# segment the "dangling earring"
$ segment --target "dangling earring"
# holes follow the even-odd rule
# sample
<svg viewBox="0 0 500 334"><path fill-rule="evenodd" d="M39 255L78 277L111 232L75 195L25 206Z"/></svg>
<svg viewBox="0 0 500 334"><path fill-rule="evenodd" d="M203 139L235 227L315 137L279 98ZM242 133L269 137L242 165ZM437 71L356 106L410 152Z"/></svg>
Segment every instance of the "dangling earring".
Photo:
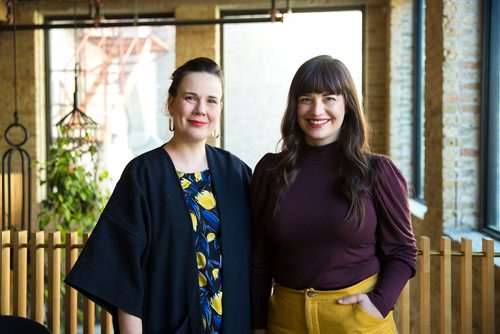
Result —
<svg viewBox="0 0 500 334"><path fill-rule="evenodd" d="M172 117L169 117L169 129L172 133L175 129L174 126L173 119Z"/></svg>
<svg viewBox="0 0 500 334"><path fill-rule="evenodd" d="M214 130L212 134L212 135L215 139L219 138L220 134L219 132L219 128L216 126L214 129Z"/></svg>

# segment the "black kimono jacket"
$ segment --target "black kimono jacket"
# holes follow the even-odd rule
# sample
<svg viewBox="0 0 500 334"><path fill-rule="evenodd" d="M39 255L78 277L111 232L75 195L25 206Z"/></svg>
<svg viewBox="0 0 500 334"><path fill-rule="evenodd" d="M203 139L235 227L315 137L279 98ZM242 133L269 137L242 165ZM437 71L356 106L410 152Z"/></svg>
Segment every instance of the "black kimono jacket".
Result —
<svg viewBox="0 0 500 334"><path fill-rule="evenodd" d="M160 147L135 158L127 165L110 199L89 239L65 282L113 314L114 330L118 334L117 313L118 308L142 319L143 331L147 333L203 333L199 296L198 273L193 237L192 223L186 206L182 189L172 161L164 149ZM251 239L249 211L247 204L247 193L251 176L251 169L235 156L223 150L206 145L207 158L221 221L221 239L223 258L222 280L223 294L223 334L250 333L249 276Z"/></svg>

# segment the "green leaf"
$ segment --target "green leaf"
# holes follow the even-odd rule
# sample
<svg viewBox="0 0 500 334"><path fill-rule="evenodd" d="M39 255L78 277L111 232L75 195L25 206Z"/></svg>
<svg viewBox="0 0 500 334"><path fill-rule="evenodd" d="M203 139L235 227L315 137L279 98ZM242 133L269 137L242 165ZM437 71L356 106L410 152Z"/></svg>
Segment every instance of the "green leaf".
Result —
<svg viewBox="0 0 500 334"><path fill-rule="evenodd" d="M93 162L98 161L97 157L99 153L97 145L92 144L74 148L66 137L60 137L55 140L49 149L50 155L46 162L37 164L39 175L39 184L46 185L47 193L47 198L42 201L39 223L42 229L53 223L56 228L63 232L73 231L88 232L92 229L97 220L109 197L110 190L103 188L103 183L108 177L108 172L104 171L98 174L97 167ZM68 134L67 129L59 129L62 134Z"/></svg>

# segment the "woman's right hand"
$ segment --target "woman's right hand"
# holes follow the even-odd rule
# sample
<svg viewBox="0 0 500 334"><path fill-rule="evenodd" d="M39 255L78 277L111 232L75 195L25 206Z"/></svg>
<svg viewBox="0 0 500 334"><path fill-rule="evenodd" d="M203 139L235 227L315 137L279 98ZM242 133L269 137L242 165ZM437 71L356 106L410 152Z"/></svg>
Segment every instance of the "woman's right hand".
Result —
<svg viewBox="0 0 500 334"><path fill-rule="evenodd" d="M379 319L384 319L384 317L376 307L371 301L368 296L367 294L356 294L339 299L338 302L341 304L358 304L363 308L369 313L375 317Z"/></svg>

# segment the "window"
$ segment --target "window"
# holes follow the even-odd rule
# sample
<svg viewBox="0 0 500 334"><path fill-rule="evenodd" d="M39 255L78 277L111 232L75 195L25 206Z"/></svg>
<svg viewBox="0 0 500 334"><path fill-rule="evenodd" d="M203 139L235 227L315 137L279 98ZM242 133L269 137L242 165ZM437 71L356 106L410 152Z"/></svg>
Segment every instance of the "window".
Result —
<svg viewBox="0 0 500 334"><path fill-rule="evenodd" d="M481 208L482 228L488 233L500 238L500 217L499 213L500 201L500 156L499 139L500 121L499 117L500 105L499 101L500 99L500 70L499 63L500 45L499 47L500 32L498 19L493 19L500 17L500 5L498 1L488 0L483 3L484 8L483 17L484 21L483 40L483 64L482 87L482 116L481 139Z"/></svg>
<svg viewBox="0 0 500 334"><path fill-rule="evenodd" d="M413 123L412 146L412 168L411 189L413 190L411 195L415 200L423 201L424 197L424 140L424 82L425 72L424 68L425 60L425 0L414 0L414 30L413 67Z"/></svg>
<svg viewBox="0 0 500 334"><path fill-rule="evenodd" d="M253 168L265 153L279 151L280 125L286 106L288 90L293 76L301 64L310 58L322 54L328 54L343 61L350 70L360 95L362 88L362 48L363 14L360 9L352 10L316 12L301 12L295 9L293 14L286 14L284 22L225 24L222 29L223 51L223 67L225 78L225 89L223 123L223 147L237 155ZM259 15L240 14L236 17L253 18ZM226 13L225 18L237 16Z"/></svg>
<svg viewBox="0 0 500 334"><path fill-rule="evenodd" d="M73 109L73 95L75 88L75 57L80 66L78 77L78 107L98 123L98 140L101 144L100 167L108 170L113 183L117 181L126 163L139 154L160 145L168 139L169 133L165 106L170 73L175 69L175 26L151 26L92 28L76 28L76 24L72 20L68 25L75 24L75 28L64 29L60 28L48 30L49 47L48 52L48 102L49 107L48 122L48 140L57 135L55 124Z"/></svg>

